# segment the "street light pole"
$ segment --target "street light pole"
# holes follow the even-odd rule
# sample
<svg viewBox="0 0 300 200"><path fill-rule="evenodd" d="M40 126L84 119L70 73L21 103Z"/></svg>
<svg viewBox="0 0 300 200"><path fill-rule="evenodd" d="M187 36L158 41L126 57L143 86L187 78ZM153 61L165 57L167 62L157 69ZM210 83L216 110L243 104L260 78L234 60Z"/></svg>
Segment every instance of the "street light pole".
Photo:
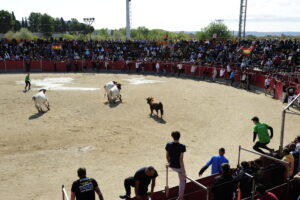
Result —
<svg viewBox="0 0 300 200"><path fill-rule="evenodd" d="M90 26L90 28L93 22L94 24L95 18L83 18L84 22ZM91 33L92 33L90 29L90 41L91 39Z"/></svg>

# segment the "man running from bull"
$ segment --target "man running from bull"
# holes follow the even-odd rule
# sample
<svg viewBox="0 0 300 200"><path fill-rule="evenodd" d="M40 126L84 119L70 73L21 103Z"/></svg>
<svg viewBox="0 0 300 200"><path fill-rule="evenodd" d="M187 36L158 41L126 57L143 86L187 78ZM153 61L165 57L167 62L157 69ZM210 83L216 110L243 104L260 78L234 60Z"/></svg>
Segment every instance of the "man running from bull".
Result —
<svg viewBox="0 0 300 200"><path fill-rule="evenodd" d="M255 116L250 120L252 120L254 124L253 131L253 141L254 143L258 134L258 140L253 147L253 149L260 153L265 154L266 154L265 152L260 149L260 148L267 149L272 154L274 150L275 149L270 149L267 145L273 137L273 128L270 126L264 123L260 123L259 120L259 118ZM270 130L270 134L269 136L268 130Z"/></svg>
<svg viewBox="0 0 300 200"><path fill-rule="evenodd" d="M31 86L30 79L30 74L28 73L25 77L25 89L24 90L25 92L30 90ZM28 90L27 88L28 86Z"/></svg>

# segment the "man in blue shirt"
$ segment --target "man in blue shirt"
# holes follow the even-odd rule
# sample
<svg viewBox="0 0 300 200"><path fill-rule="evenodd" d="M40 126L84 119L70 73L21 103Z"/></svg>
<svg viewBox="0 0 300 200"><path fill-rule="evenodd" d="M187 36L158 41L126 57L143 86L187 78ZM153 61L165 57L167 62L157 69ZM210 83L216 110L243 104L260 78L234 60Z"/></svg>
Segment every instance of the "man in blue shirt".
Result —
<svg viewBox="0 0 300 200"><path fill-rule="evenodd" d="M211 174L216 174L221 173L221 165L224 163L229 163L228 159L224 157L225 151L225 149L224 148L220 148L219 151L219 155L215 155L211 157L211 159L207 162L205 166L203 166L199 172L199 176L203 176L202 175L207 168L211 165L212 165L211 172Z"/></svg>
<svg viewBox="0 0 300 200"><path fill-rule="evenodd" d="M230 82L231 86L232 86L234 82L235 75L235 71L232 71L230 74L230 78L231 84Z"/></svg>

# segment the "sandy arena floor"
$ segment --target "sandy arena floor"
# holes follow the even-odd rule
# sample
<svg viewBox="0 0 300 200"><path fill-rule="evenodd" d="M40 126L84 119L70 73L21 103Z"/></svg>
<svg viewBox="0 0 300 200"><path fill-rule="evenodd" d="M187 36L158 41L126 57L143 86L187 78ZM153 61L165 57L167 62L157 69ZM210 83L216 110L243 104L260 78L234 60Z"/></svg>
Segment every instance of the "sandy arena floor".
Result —
<svg viewBox="0 0 300 200"><path fill-rule="evenodd" d="M179 130L182 134L181 142L187 145L187 151L185 157L187 175L196 179L199 170L213 154L217 153L218 147L225 147L230 162L233 167L237 165L237 153L239 144L246 148L252 148L252 123L250 119L256 114L263 121L274 127L275 135L269 146L275 148L279 147L281 111L283 107L281 103L259 93L253 93L220 84L194 80L165 77L116 74L31 74L31 80L50 78L74 78L73 82L63 85L67 87L74 87L71 91L54 84L46 94L50 100L51 110L43 115L38 115L31 99L36 90L23 93L24 74L0 74L0 111L1 115L0 120L0 180L1 184L0 193L1 199L10 200L30 199L35 200L46 200L61 199L61 185L65 184L69 194L72 182L77 178L76 171L78 167L86 167L88 176L95 178L98 182L106 200L118 199L118 195L124 193L123 184L124 178L133 175L137 169L148 165L152 165L159 170L156 190L164 189L165 179L165 143L171 140L170 133L174 130ZM123 103L109 107L104 96L103 84L113 79L124 84L122 89ZM150 112L145 97L154 96L163 102L165 111L165 124L154 118L149 117ZM300 117L295 115L287 115L285 144L299 134ZM175 186L178 182L176 173L170 175L170 184ZM242 160L248 160L254 158L249 153L242 153ZM146 84L132 84L129 80L137 83L146 80L156 80ZM86 91L80 90L76 87L87 87ZM32 88L41 88L33 84ZM206 176L211 172L207 169ZM21 84L16 83L21 80Z"/></svg>

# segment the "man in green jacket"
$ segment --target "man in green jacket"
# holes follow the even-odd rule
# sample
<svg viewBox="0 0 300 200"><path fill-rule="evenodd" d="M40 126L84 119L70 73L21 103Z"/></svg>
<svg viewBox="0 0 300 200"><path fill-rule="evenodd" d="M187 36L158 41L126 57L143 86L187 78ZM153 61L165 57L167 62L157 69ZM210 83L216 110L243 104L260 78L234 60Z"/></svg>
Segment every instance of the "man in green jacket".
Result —
<svg viewBox="0 0 300 200"><path fill-rule="evenodd" d="M260 153L265 154L266 154L265 152L260 149L261 148L266 149L272 153L273 153L274 149L269 149L271 148L267 147L267 143L268 145L273 136L273 128L270 126L264 123L260 123L258 117L254 117L250 120L252 120L254 124L253 131L253 141L254 143L258 134L258 140L253 147L253 149ZM270 134L269 136L268 130L270 130Z"/></svg>
<svg viewBox="0 0 300 200"><path fill-rule="evenodd" d="M30 78L30 74L28 73L25 77L25 89L23 90L27 91L27 87L28 87L28 91L29 91L31 87Z"/></svg>

